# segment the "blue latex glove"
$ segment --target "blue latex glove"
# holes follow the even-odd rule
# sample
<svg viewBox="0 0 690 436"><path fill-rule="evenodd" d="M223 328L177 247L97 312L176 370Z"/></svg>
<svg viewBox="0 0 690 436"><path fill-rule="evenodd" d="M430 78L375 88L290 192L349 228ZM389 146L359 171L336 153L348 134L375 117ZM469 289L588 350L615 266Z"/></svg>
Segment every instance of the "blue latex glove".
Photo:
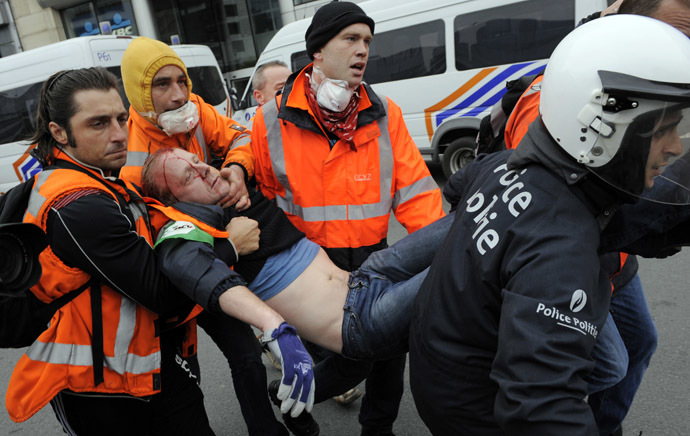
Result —
<svg viewBox="0 0 690 436"><path fill-rule="evenodd" d="M290 413L292 417L297 417L304 410L311 412L314 402L315 384L313 378L313 367L311 358L298 337L295 328L284 322L278 328L269 330L263 333L261 342L267 345L272 354L280 361L283 375L277 397L282 401L281 408L281 413Z"/></svg>

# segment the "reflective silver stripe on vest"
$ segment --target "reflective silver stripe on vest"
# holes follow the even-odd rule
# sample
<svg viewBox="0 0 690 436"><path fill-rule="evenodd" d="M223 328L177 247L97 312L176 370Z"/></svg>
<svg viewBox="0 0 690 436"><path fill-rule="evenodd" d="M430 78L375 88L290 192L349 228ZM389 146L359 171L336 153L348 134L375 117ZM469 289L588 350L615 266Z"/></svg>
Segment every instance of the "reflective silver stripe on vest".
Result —
<svg viewBox="0 0 690 436"><path fill-rule="evenodd" d="M393 203L393 208L395 209L400 205L420 194L438 189L438 185L431 175L421 179L408 186L402 188L395 193Z"/></svg>
<svg viewBox="0 0 690 436"><path fill-rule="evenodd" d="M156 352L146 356L141 356L134 354L128 354L129 345L134 335L134 329L136 321L136 304L123 296L121 301L120 316L115 343L114 357L105 356L104 366L119 374L144 374L160 368L160 353ZM91 346L87 345L81 345L35 341L25 354L32 360L53 364L66 364L74 366L93 366Z"/></svg>
<svg viewBox="0 0 690 436"><path fill-rule="evenodd" d="M205 141L203 134L202 129L199 124L195 130L195 137L202 151L203 155L203 160L206 164L210 164L211 162L210 158Z"/></svg>
<svg viewBox="0 0 690 436"><path fill-rule="evenodd" d="M241 133L243 134L238 135L233 141L230 146L229 149L233 149L237 147L249 144L251 141L251 136L245 133Z"/></svg>
<svg viewBox="0 0 690 436"><path fill-rule="evenodd" d="M33 217L40 218L38 216L42 206L45 202L46 198L42 196L39 192L40 188L45 182L54 170L42 170L36 177L35 182L31 192L25 215L30 213Z"/></svg>
<svg viewBox="0 0 690 436"><path fill-rule="evenodd" d="M132 225L136 228L137 223L139 219L144 218L147 214L146 208L145 204L136 202L129 202L130 210L135 221Z"/></svg>
<svg viewBox="0 0 690 436"><path fill-rule="evenodd" d="M279 182L285 188L285 198L276 194L276 202L279 207L287 212L304 218L304 214L305 210L300 206L294 204L292 192L290 188L289 181L286 175L285 166L284 151L282 145L282 136L280 126L278 119L278 111L276 99L272 99L262 106L267 133L267 141L272 164L273 171ZM319 208L306 208L309 209L321 209Z"/></svg>
<svg viewBox="0 0 690 436"><path fill-rule="evenodd" d="M267 134L267 140L274 173L277 179L285 189L285 197L276 194L276 204L288 213L298 216L306 222L315 222L339 220L361 220L388 215L393 207L393 200L390 195L392 184L394 161L387 116L376 121L382 136L378 137L380 176L380 184L381 201L377 203L354 205L342 205L303 207L294 203L294 198L285 168L286 167L280 123L278 119L278 110L275 98L262 107ZM388 101L386 97L379 95L386 113L388 109Z"/></svg>
<svg viewBox="0 0 690 436"><path fill-rule="evenodd" d="M150 155L148 152L134 151L128 151L125 166L143 167L146 160Z"/></svg>

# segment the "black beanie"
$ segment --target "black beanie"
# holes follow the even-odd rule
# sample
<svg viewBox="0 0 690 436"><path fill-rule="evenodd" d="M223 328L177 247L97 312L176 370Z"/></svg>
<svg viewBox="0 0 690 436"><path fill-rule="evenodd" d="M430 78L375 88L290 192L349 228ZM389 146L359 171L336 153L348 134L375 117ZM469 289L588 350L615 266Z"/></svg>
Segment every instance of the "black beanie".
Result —
<svg viewBox="0 0 690 436"><path fill-rule="evenodd" d="M318 9L314 16L310 25L305 34L307 53L310 59L313 60L313 54L324 46L336 35L344 28L356 23L363 23L368 25L373 36L375 23L371 18L367 16L359 6L351 2L340 2L336 0Z"/></svg>

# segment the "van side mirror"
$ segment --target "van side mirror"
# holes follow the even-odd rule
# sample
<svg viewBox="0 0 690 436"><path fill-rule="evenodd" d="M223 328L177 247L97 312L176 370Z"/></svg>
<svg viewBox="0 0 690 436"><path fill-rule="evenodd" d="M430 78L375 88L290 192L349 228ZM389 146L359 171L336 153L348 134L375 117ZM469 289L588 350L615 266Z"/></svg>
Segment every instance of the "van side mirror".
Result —
<svg viewBox="0 0 690 436"><path fill-rule="evenodd" d="M239 103L237 95L237 90L233 87L231 88L230 89L230 99L233 112L239 110Z"/></svg>
<svg viewBox="0 0 690 436"><path fill-rule="evenodd" d="M246 102L239 100L238 93L236 89L237 88L232 87L230 90L230 97L231 103L233 110L233 112L239 110L243 110L247 108Z"/></svg>

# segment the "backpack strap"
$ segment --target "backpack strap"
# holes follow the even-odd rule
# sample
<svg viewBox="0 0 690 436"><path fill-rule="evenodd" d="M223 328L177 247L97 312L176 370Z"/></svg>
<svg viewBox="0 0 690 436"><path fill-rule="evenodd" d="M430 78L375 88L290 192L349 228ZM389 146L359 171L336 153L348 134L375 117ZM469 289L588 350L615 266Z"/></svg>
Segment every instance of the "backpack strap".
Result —
<svg viewBox="0 0 690 436"><path fill-rule="evenodd" d="M92 277L87 284L90 288L91 296L92 328L92 342L91 346L92 360L92 365L94 373L94 384L97 386L104 381L103 369L104 367L103 332L102 309L102 296L100 283Z"/></svg>

